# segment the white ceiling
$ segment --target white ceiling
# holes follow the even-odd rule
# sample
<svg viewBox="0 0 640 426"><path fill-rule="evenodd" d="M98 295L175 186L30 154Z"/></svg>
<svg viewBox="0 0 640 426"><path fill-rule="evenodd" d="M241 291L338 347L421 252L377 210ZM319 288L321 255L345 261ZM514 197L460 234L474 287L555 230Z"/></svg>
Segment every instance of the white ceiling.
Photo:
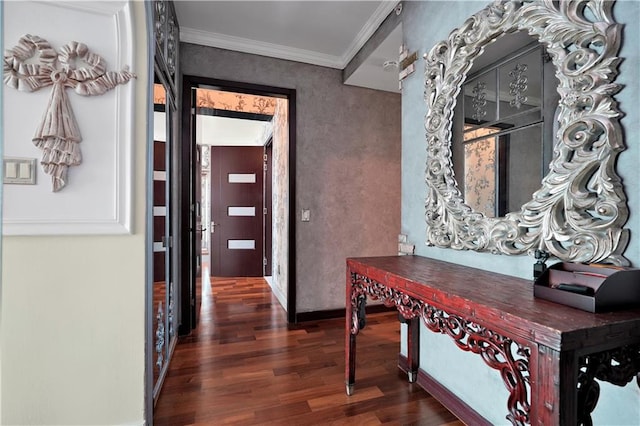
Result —
<svg viewBox="0 0 640 426"><path fill-rule="evenodd" d="M393 92L399 92L399 80L398 78L399 70L397 66L384 70L382 65L387 61L398 61L399 53L399 47L402 43L402 26L400 23L387 37L346 80L345 84L352 85Z"/></svg>
<svg viewBox="0 0 640 426"><path fill-rule="evenodd" d="M214 116L209 116L198 114L196 117L196 142L202 145L225 146L264 146L268 141L272 132L272 122Z"/></svg>
<svg viewBox="0 0 640 426"><path fill-rule="evenodd" d="M344 68L365 43L396 5L399 0L357 1L178 1L174 2L180 28L180 41L273 57L340 69ZM350 78L348 84L398 92L397 72L386 72L382 70L382 63L387 60L397 60L399 46L402 40L401 31L394 31L394 39L382 44L386 49L378 48Z"/></svg>
<svg viewBox="0 0 640 426"><path fill-rule="evenodd" d="M374 1L185 1L179 0L174 3L180 27L180 41L340 69L344 68L398 3L399 0ZM197 115L198 143L212 145L264 145L269 136L270 123L248 120ZM382 65L385 61L398 59L398 49L402 41L402 29L398 26L347 80L347 84L394 92L398 92L398 71L384 71Z"/></svg>
<svg viewBox="0 0 640 426"><path fill-rule="evenodd" d="M271 121L263 121L196 114L196 143L200 145L221 146L264 146L269 140L272 134L273 130ZM154 114L154 140L159 141L166 141L166 118L165 113L156 111Z"/></svg>

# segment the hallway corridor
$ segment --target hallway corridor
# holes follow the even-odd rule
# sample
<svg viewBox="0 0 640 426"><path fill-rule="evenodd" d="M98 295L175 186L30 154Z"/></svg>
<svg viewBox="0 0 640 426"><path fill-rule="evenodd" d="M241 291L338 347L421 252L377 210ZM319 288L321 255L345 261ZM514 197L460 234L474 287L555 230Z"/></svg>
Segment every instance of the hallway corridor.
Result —
<svg viewBox="0 0 640 426"><path fill-rule="evenodd" d="M434 426L463 424L416 384L409 384L397 368L400 335L396 312L370 315L367 326L360 334L358 340L358 362L356 392L352 397L346 396L344 382L344 319L307 322L287 327L285 313L262 278L221 279L213 278L202 288L202 307L199 326L189 337L180 338L155 410L155 425L308 425L401 425L405 424Z"/></svg>

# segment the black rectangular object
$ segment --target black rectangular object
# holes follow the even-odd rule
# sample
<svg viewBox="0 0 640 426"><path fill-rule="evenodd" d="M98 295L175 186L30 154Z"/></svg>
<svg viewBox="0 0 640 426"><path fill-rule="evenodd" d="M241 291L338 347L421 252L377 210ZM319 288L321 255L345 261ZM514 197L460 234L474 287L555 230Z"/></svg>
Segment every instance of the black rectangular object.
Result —
<svg viewBox="0 0 640 426"><path fill-rule="evenodd" d="M534 282L534 296L590 312L604 312L627 308L632 308L640 306L640 269L598 264L588 264L561 262L553 265L546 269Z"/></svg>

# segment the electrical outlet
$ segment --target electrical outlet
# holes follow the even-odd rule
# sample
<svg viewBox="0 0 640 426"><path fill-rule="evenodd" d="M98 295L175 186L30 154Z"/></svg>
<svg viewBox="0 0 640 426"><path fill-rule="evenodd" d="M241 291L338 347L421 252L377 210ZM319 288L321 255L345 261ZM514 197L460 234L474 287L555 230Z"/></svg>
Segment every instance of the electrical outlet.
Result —
<svg viewBox="0 0 640 426"><path fill-rule="evenodd" d="M310 220L310 210L308 209L302 209L301 216L301 221L304 222L309 222Z"/></svg>

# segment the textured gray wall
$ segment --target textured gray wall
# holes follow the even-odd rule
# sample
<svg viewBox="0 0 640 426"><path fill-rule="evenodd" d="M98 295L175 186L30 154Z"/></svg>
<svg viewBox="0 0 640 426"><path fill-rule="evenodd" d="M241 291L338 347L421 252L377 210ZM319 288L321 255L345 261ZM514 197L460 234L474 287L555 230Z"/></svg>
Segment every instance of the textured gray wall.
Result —
<svg viewBox="0 0 640 426"><path fill-rule="evenodd" d="M340 308L344 307L345 257L356 256L392 255L397 253L397 235L400 229L400 177L401 123L400 96L396 94L343 85L341 71L333 69L220 49L183 43L181 47L181 67L184 74L295 89L297 93L296 182L296 225L297 309L298 313ZM300 211L303 207L311 210L311 222L300 222Z"/></svg>

